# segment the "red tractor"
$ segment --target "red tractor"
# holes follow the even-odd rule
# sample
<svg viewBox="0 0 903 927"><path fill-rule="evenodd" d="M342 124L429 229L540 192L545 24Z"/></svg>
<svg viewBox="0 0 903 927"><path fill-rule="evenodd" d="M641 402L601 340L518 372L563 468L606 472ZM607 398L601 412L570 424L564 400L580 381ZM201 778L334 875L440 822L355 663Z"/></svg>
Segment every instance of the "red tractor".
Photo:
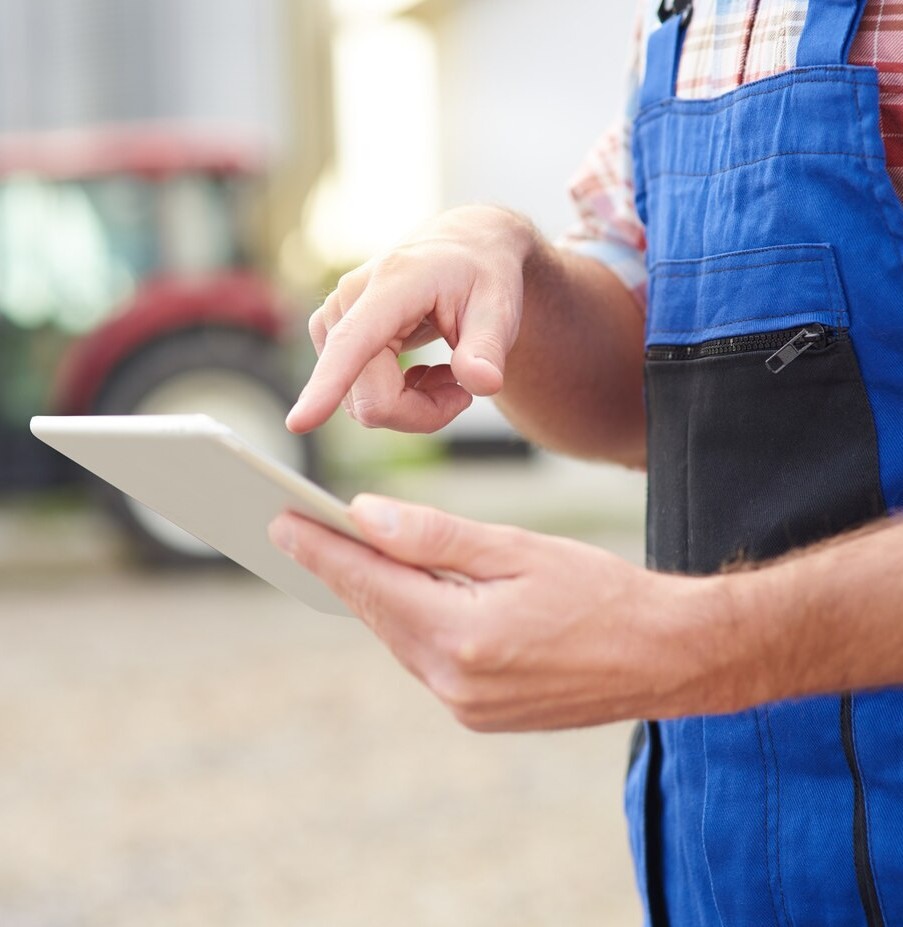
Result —
<svg viewBox="0 0 903 927"><path fill-rule="evenodd" d="M283 426L285 414L305 376L309 355L292 342L296 325L278 300L271 284L253 269L249 239L250 216L260 179L261 160L241 146L207 143L173 132L120 131L0 137L0 489L6 491L40 487L81 478L73 466L30 436L27 423L32 414L109 414L206 412L229 424L257 445L308 475L316 467L313 439L292 437ZM213 555L209 548L128 498L103 485L95 490L147 558L162 561L202 559Z"/></svg>

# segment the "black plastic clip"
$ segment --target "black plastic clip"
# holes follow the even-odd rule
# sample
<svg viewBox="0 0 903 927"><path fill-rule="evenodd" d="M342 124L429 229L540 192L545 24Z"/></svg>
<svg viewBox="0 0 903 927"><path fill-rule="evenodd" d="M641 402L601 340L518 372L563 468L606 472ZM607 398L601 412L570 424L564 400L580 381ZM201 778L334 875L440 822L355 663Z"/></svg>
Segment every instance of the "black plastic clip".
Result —
<svg viewBox="0 0 903 927"><path fill-rule="evenodd" d="M693 0L661 0L658 12L658 18L662 24L676 14L681 17L680 26L685 29L692 17L693 9Z"/></svg>

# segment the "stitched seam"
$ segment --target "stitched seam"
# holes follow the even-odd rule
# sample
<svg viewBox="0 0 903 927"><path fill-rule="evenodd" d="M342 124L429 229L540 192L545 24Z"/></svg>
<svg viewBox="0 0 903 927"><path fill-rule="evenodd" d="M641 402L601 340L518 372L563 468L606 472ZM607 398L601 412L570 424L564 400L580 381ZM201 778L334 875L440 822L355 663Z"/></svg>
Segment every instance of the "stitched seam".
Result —
<svg viewBox="0 0 903 927"><path fill-rule="evenodd" d="M660 279L683 278L697 278L713 274L752 270L768 267L812 263L823 264L821 257L804 259L771 262L758 264L739 264L732 266L707 270L701 270L695 273L679 274L666 274L656 271L656 266L673 266L679 263L692 266L694 261L678 262L661 262L653 266L652 273ZM700 260L719 260L717 256Z"/></svg>
<svg viewBox="0 0 903 927"><path fill-rule="evenodd" d="M679 759L681 752L677 750L674 761L676 792L678 796L686 794L682 785L681 772L681 767ZM683 803L679 800L675 801L677 820L677 828L679 833L685 833L684 826ZM689 867L689 861L685 841L680 841L680 852L685 866ZM695 892L693 897L699 918L700 924L703 919L701 909L701 903Z"/></svg>
<svg viewBox="0 0 903 927"><path fill-rule="evenodd" d="M835 85L839 87L875 87L877 82L865 81L845 81L833 79L809 79L790 81L783 85L766 90L753 93L719 107L705 108L695 108L687 105L712 102L680 98L672 98L653 105L662 109L657 112L648 112L639 114L634 121L635 131L639 134L657 121L672 115L682 117L695 117L700 118L717 116L755 98L785 91L789 87L793 87L805 84L820 84Z"/></svg>
<svg viewBox="0 0 903 927"><path fill-rule="evenodd" d="M653 266L652 273L653 283L660 279L683 278L699 278L712 274L756 269L763 267L810 263L820 264L825 289L832 299L827 309L800 310L764 316L745 317L701 328L686 328L676 329L650 328L647 334L672 334L685 333L689 334L722 329L746 322L772 320L776 321L808 312L827 312L833 316L835 328L842 328L844 321L844 301L838 298L838 283L836 279L836 269L832 263L833 274L829 275L824 256L817 258L802 258L793 261L773 262L759 264L739 265L732 267L703 270L696 274L663 274L655 271L655 266L673 266L679 263L691 265L692 261L680 262L659 262ZM725 259L725 256L714 256L701 261ZM650 290L650 303L652 303L652 294ZM771 249L758 249L763 252ZM790 248L799 246L784 246Z"/></svg>
<svg viewBox="0 0 903 927"><path fill-rule="evenodd" d="M764 711L769 740L774 763L776 799L776 863L778 887L783 911L787 924L793 927L793 921L788 910L782 876L782 870L780 862L780 816L781 812L780 793L780 775L769 709L767 703L764 707Z"/></svg>
<svg viewBox="0 0 903 927"><path fill-rule="evenodd" d="M813 242L801 242L788 244L779 244L716 254L696 259L661 259L655 262L653 266L668 264L675 264L711 261L733 257L742 257L760 254L770 254L775 252L809 250L829 251L831 247L829 244Z"/></svg>
<svg viewBox="0 0 903 927"><path fill-rule="evenodd" d="M877 427L875 420L875 414L858 359L855 340L851 339L851 352L847 363L850 368L850 377L854 387L858 391L861 402L865 408L871 424L871 449L874 456L876 481L874 485L877 492L880 511L876 513L876 517L892 514L888 508L880 475L880 456Z"/></svg>
<svg viewBox="0 0 903 927"><path fill-rule="evenodd" d="M780 314L739 318L715 325L709 325L702 328L689 328L671 329L655 328L649 329L649 334L676 334L683 333L690 334L725 328L746 322L755 321L778 321L798 315L805 315L811 312L813 314L821 312L829 313L837 318L838 315L833 308L823 309L801 310L793 312L787 312Z"/></svg>
<svg viewBox="0 0 903 927"><path fill-rule="evenodd" d="M698 172L689 172L664 170L646 177L647 184L664 176L693 177L707 178L729 173L741 168L755 165L780 158L799 156L828 157L851 157L868 162L872 160L884 160L878 155L867 155L861 152L841 151L824 151L792 150L794 151L779 152L753 160L734 164L727 167L714 170Z"/></svg>
<svg viewBox="0 0 903 927"><path fill-rule="evenodd" d="M833 252L829 252L829 257L832 261L833 278L836 282L836 286L832 286L824 260L821 264L821 267L825 285L827 292L831 294L832 306L834 310L835 328L842 328L842 308L845 307L845 299L840 284L836 266L833 262Z"/></svg>
<svg viewBox="0 0 903 927"><path fill-rule="evenodd" d="M767 764L761 730L758 709L753 709L756 730L762 763L764 786L764 812L763 816L764 828L764 845L766 873L768 881L768 893L771 903L776 927L780 927L772 886L772 879L769 848L768 817L769 804L768 793L768 777Z"/></svg>
<svg viewBox="0 0 903 927"><path fill-rule="evenodd" d="M712 100L696 100L673 97L651 105L660 111L656 111L648 109L637 116L635 122L638 129L670 114L669 110L676 109L676 114L682 116L694 116L699 117L715 115L725 112L749 100L783 91L788 87L806 84L832 84L840 87L875 86L877 81L844 80L831 77L824 78L808 77L802 79L788 80L779 86L748 93L737 99L729 101L720 106L703 106L699 104L710 104Z"/></svg>
<svg viewBox="0 0 903 927"><path fill-rule="evenodd" d="M859 773L866 816L866 843L868 850L868 866L877 897L881 916L884 923L887 924L886 907L875 869L871 833L872 835L872 825L870 804L867 800L865 782L862 771L856 739L856 732L855 719L857 702L852 692L850 698L851 720L851 729L854 752L854 756Z"/></svg>
<svg viewBox="0 0 903 927"><path fill-rule="evenodd" d="M790 71L774 76L775 80L782 79L780 85L761 90L750 91L717 107L701 106L699 104L709 104L713 100L690 100L674 97L652 104L655 109L648 109L637 116L635 120L635 126L638 130L646 124L669 114L669 110L676 108L682 116L707 116L724 112L748 100L783 91L786 87L807 84L834 84L838 86L876 86L877 77L873 80L845 80L832 76L825 77L809 76L802 78L787 78L795 72ZM843 66L832 69L838 72L849 72ZM826 68L816 68L820 71L831 70Z"/></svg>
<svg viewBox="0 0 903 927"><path fill-rule="evenodd" d="M876 175L870 162L876 160L886 164L886 160L877 156L870 156L865 160L871 177L870 185L872 196L876 203L884 228L892 239L903 242L903 236L893 232L888 221L884 203L878 195L877 184L883 181L881 175ZM860 129L860 135L864 149L865 128L862 110L859 99L858 89L854 94L854 98ZM889 178L885 170L884 175L889 183Z"/></svg>
<svg viewBox="0 0 903 927"><path fill-rule="evenodd" d="M708 759L705 747L705 734L706 720L703 716L703 750L705 758L705 769L704 792L701 827L701 840L713 901L720 926L725 927L723 918L719 907L712 874L711 865L708 856L708 851L705 838L705 823L707 814L708 802Z"/></svg>

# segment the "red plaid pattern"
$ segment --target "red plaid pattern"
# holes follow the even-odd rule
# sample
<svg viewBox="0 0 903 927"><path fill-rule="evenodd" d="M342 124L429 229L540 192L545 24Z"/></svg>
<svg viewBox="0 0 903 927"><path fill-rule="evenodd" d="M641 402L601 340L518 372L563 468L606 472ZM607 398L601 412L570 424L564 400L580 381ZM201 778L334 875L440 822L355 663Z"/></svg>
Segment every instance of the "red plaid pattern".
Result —
<svg viewBox="0 0 903 927"><path fill-rule="evenodd" d="M684 42L677 83L677 96L695 99L716 96L744 84L793 68L809 0L695 0L693 17ZM646 288L643 228L634 206L629 136L645 64L645 46L649 31L657 25L658 0L642 0L631 61L626 121L611 128L588 155L571 185L571 190L581 221L565 236L562 245L592 256L611 267L644 305ZM881 119L889 176L903 200L903 0L869 0L849 57L851 64L875 66L879 73Z"/></svg>

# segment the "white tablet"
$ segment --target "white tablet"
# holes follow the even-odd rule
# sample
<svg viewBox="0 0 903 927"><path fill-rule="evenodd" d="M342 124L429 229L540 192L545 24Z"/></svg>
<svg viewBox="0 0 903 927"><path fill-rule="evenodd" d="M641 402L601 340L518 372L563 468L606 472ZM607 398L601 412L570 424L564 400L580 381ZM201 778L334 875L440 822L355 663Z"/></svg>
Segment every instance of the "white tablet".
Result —
<svg viewBox="0 0 903 927"><path fill-rule="evenodd" d="M322 613L350 615L348 608L320 580L274 547L268 539L267 525L281 510L292 509L355 539L361 539L347 513L347 506L311 481L252 447L227 427L206 414L185 415L71 416L38 416L31 419L31 430L36 437L273 585Z"/></svg>

